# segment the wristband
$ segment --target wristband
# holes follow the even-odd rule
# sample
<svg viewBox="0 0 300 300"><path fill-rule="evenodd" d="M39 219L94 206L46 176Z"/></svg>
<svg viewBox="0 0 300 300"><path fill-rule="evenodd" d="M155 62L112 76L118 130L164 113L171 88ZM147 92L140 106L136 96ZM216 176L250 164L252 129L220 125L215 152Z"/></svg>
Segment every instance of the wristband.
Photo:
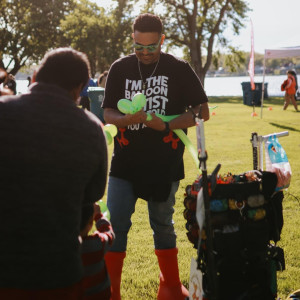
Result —
<svg viewBox="0 0 300 300"><path fill-rule="evenodd" d="M164 132L167 132L167 134L170 130L169 123L168 122L164 122L165 126Z"/></svg>

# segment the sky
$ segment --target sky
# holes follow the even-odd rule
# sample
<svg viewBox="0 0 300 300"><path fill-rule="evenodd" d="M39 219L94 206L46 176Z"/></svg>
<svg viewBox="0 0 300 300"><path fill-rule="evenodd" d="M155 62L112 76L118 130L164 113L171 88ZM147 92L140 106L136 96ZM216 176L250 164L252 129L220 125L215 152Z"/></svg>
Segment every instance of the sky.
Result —
<svg viewBox="0 0 300 300"><path fill-rule="evenodd" d="M300 46L300 0L247 0L248 4L252 11L248 12L249 19L245 21L245 26L241 31L239 36L234 36L229 30L226 34L231 41L233 46L237 46L240 50L250 52L251 48L251 24L250 19L252 20L254 37L254 48L255 52L263 54L265 49L283 47ZM113 2L109 0L93 0L100 6L105 7Z"/></svg>
<svg viewBox="0 0 300 300"><path fill-rule="evenodd" d="M245 23L245 28L241 31L239 36L230 36L234 46L239 46L241 50L250 52L251 48L251 24L250 19L252 20L254 37L254 51L263 54L265 49L268 49L280 47L285 47L300 46L300 0L248 0L249 7L253 10L248 13L249 17L249 21Z"/></svg>

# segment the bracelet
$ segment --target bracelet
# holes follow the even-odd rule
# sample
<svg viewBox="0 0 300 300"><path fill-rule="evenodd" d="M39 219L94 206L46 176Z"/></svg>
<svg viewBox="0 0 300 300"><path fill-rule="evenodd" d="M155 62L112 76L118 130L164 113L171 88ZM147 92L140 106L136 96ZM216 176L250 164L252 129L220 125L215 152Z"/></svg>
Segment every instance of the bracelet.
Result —
<svg viewBox="0 0 300 300"><path fill-rule="evenodd" d="M164 122L165 126L164 132L169 132L170 130L169 123L168 122Z"/></svg>

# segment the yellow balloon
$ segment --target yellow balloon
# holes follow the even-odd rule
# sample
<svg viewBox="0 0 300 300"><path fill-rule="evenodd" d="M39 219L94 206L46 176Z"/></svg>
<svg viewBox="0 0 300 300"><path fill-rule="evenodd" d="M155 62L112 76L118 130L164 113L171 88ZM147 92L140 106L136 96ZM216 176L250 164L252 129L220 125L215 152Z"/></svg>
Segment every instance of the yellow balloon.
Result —
<svg viewBox="0 0 300 300"><path fill-rule="evenodd" d="M116 136L117 132L117 127L113 124L107 124L104 126L104 130L107 132L109 132L112 137Z"/></svg>

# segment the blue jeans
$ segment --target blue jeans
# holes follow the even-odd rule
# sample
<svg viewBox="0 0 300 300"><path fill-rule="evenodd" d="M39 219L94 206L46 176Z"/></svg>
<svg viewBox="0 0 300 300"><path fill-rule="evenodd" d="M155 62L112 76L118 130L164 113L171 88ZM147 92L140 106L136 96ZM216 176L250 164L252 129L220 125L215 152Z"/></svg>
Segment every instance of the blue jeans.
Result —
<svg viewBox="0 0 300 300"><path fill-rule="evenodd" d="M132 183L126 180L110 176L108 184L107 205L110 212L112 226L116 236L116 238L110 250L113 252L122 252L126 251L127 245L127 236L132 224L131 217L135 210L135 206L137 199L133 191ZM174 223L172 217L174 212L175 196L179 186L179 181L175 181L172 185L171 191L166 202L160 202L148 201L148 209L150 225L153 231L155 249L170 249L176 247L176 235L174 229Z"/></svg>

